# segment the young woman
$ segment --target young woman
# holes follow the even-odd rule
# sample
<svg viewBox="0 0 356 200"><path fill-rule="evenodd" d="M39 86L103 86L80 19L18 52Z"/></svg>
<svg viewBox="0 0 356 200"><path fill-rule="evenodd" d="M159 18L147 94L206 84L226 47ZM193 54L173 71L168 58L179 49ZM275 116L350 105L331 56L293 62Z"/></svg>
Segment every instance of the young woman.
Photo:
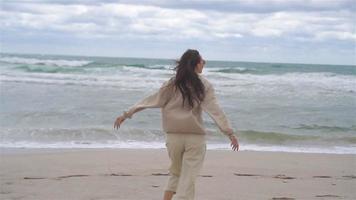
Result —
<svg viewBox="0 0 356 200"><path fill-rule="evenodd" d="M238 141L228 119L218 103L213 86L205 77L201 75L205 62L197 50L188 49L181 57L175 68L176 75L163 83L158 91L146 97L125 111L115 121L114 128L118 129L125 119L131 118L133 114L146 108L161 108L163 129L166 134L166 145L171 164L169 169L170 175L164 194L164 200L171 200L175 193L175 200L194 200L195 180L202 166L206 151L206 140L205 136L206 132L203 125L202 115L202 111L206 111L218 126L222 133L228 137L231 141L231 146L234 151L239 149Z"/></svg>

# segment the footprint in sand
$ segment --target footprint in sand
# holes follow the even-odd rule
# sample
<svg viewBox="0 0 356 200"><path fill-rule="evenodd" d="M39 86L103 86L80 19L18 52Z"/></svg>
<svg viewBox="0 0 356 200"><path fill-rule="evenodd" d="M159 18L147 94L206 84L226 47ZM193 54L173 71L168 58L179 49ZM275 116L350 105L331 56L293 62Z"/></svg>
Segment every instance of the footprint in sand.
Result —
<svg viewBox="0 0 356 200"><path fill-rule="evenodd" d="M169 173L152 173L152 176L169 176Z"/></svg>
<svg viewBox="0 0 356 200"><path fill-rule="evenodd" d="M337 195L325 194L327 195L317 195L314 197L341 197Z"/></svg>
<svg viewBox="0 0 356 200"><path fill-rule="evenodd" d="M23 179L29 180L36 179L34 180L39 179L48 179L44 177L25 177Z"/></svg>
<svg viewBox="0 0 356 200"><path fill-rule="evenodd" d="M234 173L234 175L239 176L260 176L262 175L252 174L248 174L238 173Z"/></svg>
<svg viewBox="0 0 356 200"><path fill-rule="evenodd" d="M345 178L356 179L356 175L343 175L345 176L341 176Z"/></svg>
<svg viewBox="0 0 356 200"><path fill-rule="evenodd" d="M200 177L214 177L211 175L200 175Z"/></svg>
<svg viewBox="0 0 356 200"><path fill-rule="evenodd" d="M324 175L320 176L313 176L313 178L333 178L331 176L327 176Z"/></svg>
<svg viewBox="0 0 356 200"><path fill-rule="evenodd" d="M70 175L60 176L56 178L59 179L68 178L77 177L86 177L90 175L85 175L79 174L77 175Z"/></svg>
<svg viewBox="0 0 356 200"><path fill-rule="evenodd" d="M128 174L122 174L116 173L113 173L109 174L105 174L105 176L132 176L134 175Z"/></svg>
<svg viewBox="0 0 356 200"><path fill-rule="evenodd" d="M274 176L273 177L273 178L282 179L297 179L294 177L287 176L283 174L279 174ZM263 175L254 174L250 174L238 173L234 173L234 175L239 176L255 177L257 176L261 177Z"/></svg>
<svg viewBox="0 0 356 200"><path fill-rule="evenodd" d="M0 191L0 194L11 194L11 191Z"/></svg>
<svg viewBox="0 0 356 200"><path fill-rule="evenodd" d="M86 177L90 175L85 175L80 174L76 175L72 175L60 176L52 179L58 180L66 178L79 177ZM31 180L37 180L46 179L50 179L52 178L42 177L25 177L22 179Z"/></svg>
<svg viewBox="0 0 356 200"><path fill-rule="evenodd" d="M297 179L294 177L287 176L283 174L280 174L275 176L272 178L283 179Z"/></svg>

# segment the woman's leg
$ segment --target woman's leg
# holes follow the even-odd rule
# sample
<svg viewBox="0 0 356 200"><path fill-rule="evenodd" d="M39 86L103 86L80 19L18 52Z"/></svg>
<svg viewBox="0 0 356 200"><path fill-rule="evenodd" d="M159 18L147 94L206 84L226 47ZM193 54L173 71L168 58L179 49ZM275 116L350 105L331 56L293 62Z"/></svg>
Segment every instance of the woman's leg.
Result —
<svg viewBox="0 0 356 200"><path fill-rule="evenodd" d="M185 150L183 156L182 167L180 177L178 184L177 193L174 199L177 200L194 200L195 190L195 180L198 175L203 164L206 152L206 144L204 135L199 135L187 134L185 138Z"/></svg>
<svg viewBox="0 0 356 200"><path fill-rule="evenodd" d="M165 191L164 198L164 200L171 200L172 197L176 192L178 185L181 169L182 165L182 161L184 149L184 136L181 134L166 134L166 145L169 157L171 161L171 164L169 169L170 175Z"/></svg>

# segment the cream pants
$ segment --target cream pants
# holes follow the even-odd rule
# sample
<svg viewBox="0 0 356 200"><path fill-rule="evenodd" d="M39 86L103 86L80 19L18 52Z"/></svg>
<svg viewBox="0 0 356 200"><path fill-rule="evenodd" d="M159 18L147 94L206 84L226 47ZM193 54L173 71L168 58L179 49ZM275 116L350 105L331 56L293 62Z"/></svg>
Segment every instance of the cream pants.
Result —
<svg viewBox="0 0 356 200"><path fill-rule="evenodd" d="M166 188L166 191L172 191L176 193L173 199L176 200L194 200L195 188L195 180L198 175L203 163L205 157L206 149L206 144L205 135L192 134L178 133L170 133L166 135L166 145L171 164L169 169L170 175Z"/></svg>

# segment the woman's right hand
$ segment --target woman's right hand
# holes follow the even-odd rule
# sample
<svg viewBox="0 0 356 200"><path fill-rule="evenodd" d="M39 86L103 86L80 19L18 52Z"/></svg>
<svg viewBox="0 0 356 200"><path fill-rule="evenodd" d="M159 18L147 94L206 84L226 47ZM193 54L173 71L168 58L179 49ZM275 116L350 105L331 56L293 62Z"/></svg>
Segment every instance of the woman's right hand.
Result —
<svg viewBox="0 0 356 200"><path fill-rule="evenodd" d="M235 135L230 136L229 138L231 141L231 145L229 146L231 146L233 151L238 151L239 149L239 144L237 139Z"/></svg>
<svg viewBox="0 0 356 200"><path fill-rule="evenodd" d="M114 124L114 129L118 129L122 123L125 119L125 117L123 116L119 116L116 120Z"/></svg>

